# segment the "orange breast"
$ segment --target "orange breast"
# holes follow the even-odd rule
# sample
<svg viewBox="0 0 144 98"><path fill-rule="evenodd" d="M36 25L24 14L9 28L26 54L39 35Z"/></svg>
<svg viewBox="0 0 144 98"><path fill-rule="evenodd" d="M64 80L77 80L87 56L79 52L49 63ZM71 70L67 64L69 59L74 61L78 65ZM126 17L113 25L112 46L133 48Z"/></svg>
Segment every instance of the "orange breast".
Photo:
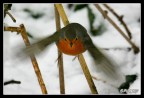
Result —
<svg viewBox="0 0 144 98"><path fill-rule="evenodd" d="M84 52L86 50L81 41L79 40L78 39L75 43L74 41L72 48L70 45L70 44L63 39L61 40L57 43L57 46L61 52L62 52L69 55L77 55Z"/></svg>

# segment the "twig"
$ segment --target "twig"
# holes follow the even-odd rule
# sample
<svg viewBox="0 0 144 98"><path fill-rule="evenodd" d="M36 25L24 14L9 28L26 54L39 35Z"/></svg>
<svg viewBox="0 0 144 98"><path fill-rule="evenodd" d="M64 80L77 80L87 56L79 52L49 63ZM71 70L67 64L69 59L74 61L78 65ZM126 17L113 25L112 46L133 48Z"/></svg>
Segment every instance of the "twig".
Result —
<svg viewBox="0 0 144 98"><path fill-rule="evenodd" d="M16 19L11 15L12 14L7 11L4 13L8 14L13 21L14 22L16 22Z"/></svg>
<svg viewBox="0 0 144 98"><path fill-rule="evenodd" d="M38 65L37 61L34 55L32 55L31 57L30 55L31 61L32 63L36 74L38 79L39 84L41 88L43 94L47 94L47 92L43 79L39 68ZM30 43L27 36L25 28L23 24L20 25L21 31L21 35L23 39L26 46L30 46Z"/></svg>
<svg viewBox="0 0 144 98"><path fill-rule="evenodd" d="M47 94L47 91L43 80L42 77L40 70L38 66L37 60L36 59L34 55L30 57L34 68L35 72L37 76L38 80L39 83L43 94ZM21 24L20 27L4 27L4 31L9 31L14 32L21 33L21 35L24 41L26 46L30 46L30 42L29 42L25 28L23 24Z"/></svg>
<svg viewBox="0 0 144 98"><path fill-rule="evenodd" d="M4 4L4 19L6 15L6 11L7 11L11 10L12 4Z"/></svg>
<svg viewBox="0 0 144 98"><path fill-rule="evenodd" d="M4 27L4 31L5 31L17 32L18 35L20 32L21 32L19 27Z"/></svg>
<svg viewBox="0 0 144 98"><path fill-rule="evenodd" d="M47 91L43 80L42 77L40 70L38 66L37 60L36 59L34 55L32 55L31 57L30 55L31 61L32 63L36 74L38 79L39 84L41 88L43 94L47 94ZM20 27L4 27L4 31L9 31L14 32L21 33L21 35L23 39L26 46L30 46L30 42L29 42L25 28L23 24L21 24ZM9 15L12 19L15 23L16 21L12 15L7 11L4 12ZM7 85L9 83L19 83L20 85L20 82L12 80L12 81L6 83L3 85Z"/></svg>
<svg viewBox="0 0 144 98"><path fill-rule="evenodd" d="M65 87L64 78L64 74L63 61L63 56L62 52L59 51L59 48L58 50L58 60L59 72L59 76L60 88L60 92L61 94L65 94ZM55 18L56 26L56 30L60 30L61 29L60 22L60 17L55 5L54 4L55 12Z"/></svg>
<svg viewBox="0 0 144 98"><path fill-rule="evenodd" d="M69 24L69 22L65 12L62 5L60 4L55 4L56 7L62 19L63 23L65 26Z"/></svg>
<svg viewBox="0 0 144 98"><path fill-rule="evenodd" d="M47 91L43 80L41 74L40 70L38 66L38 64L34 55L30 57L34 68L36 74L41 88L43 94L47 94ZM14 32L21 33L21 34L26 46L30 46L30 43L27 36L25 28L23 24L21 24L20 27L4 27L4 31L9 31Z"/></svg>
<svg viewBox="0 0 144 98"><path fill-rule="evenodd" d="M4 4L4 19L7 13L13 21L14 22L16 22L16 19L11 15L12 14L7 11L11 10L12 4Z"/></svg>
<svg viewBox="0 0 144 98"><path fill-rule="evenodd" d="M82 68L88 83L91 90L92 94L98 94L98 92L95 85L94 84L93 79L92 81L92 77L90 73L84 58L82 54L79 54L78 59Z"/></svg>
<svg viewBox="0 0 144 98"><path fill-rule="evenodd" d="M95 86L91 76L86 63L84 58L82 54L81 55L80 53L78 58L80 59L78 59L83 70L85 76L89 85L90 89L93 95L94 94L98 94L97 90ZM60 4L55 4L56 7L62 19L63 23L65 26L69 24L69 22L64 10L62 5Z"/></svg>
<svg viewBox="0 0 144 98"><path fill-rule="evenodd" d="M21 84L21 81L12 80L4 82L4 85L13 84Z"/></svg>
<svg viewBox="0 0 144 98"><path fill-rule="evenodd" d="M112 14L113 12L113 16L114 14L124 27L130 39L132 38L131 32L130 31L126 24L123 20L123 15L121 15L121 16L117 14L114 10L115 9L112 9L109 5L105 4L103 4Z"/></svg>
<svg viewBox="0 0 144 98"><path fill-rule="evenodd" d="M100 4L95 4L96 7L100 12L103 16L104 17L116 28L119 32L127 41L132 47L134 49L134 53L138 53L139 52L139 48L128 38L125 34L118 26L111 18L107 15L99 5Z"/></svg>

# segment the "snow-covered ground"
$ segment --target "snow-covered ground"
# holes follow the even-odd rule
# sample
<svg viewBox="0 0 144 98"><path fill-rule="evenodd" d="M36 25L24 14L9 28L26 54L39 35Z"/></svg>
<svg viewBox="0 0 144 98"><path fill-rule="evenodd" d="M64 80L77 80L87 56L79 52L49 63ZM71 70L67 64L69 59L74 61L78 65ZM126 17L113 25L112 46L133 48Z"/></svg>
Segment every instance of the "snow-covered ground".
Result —
<svg viewBox="0 0 144 98"><path fill-rule="evenodd" d="M12 79L16 80L21 81L21 84L12 84L4 86L3 94L41 94L41 90L38 83L33 67L29 59L21 61L15 57L15 53L20 50L19 45L24 45L23 39L20 35L16 35L16 33L5 32L3 33L4 41L4 63L3 67L4 73L4 82ZM94 37L89 34L93 40L94 44L101 48L125 48L121 50L119 49L102 50L107 54L113 59L113 61L117 62L119 66L117 67L124 77L124 75L138 74L138 78L130 87L130 89L138 89L138 93L128 93L131 94L141 94L141 82L140 84L141 76L141 52L134 54L132 50L128 51L126 48L130 47L130 46L127 42L110 23L106 20L104 20L102 16L92 4L89 4L90 8L92 8L92 11L96 14L98 19L93 23L97 25L98 20L102 21L106 24L107 29L102 35ZM10 17L6 16L4 20L4 24L11 26L18 26L21 24L25 25L27 31L31 33L34 38L38 38L47 36L51 34L56 30L55 23L54 9L53 4L13 4L10 13L15 17L17 22L13 23ZM60 94L59 85L59 76L57 64L56 60L57 58L57 49L55 44L53 44L43 53L36 57L47 89L49 94ZM75 57L67 55L64 55L64 66L65 86L65 90L66 94L91 94L88 84L83 73L80 65L77 59L73 61L71 60ZM141 15L141 4L108 4L113 8L114 8L117 13L124 16L124 20L132 33L132 40L141 50L141 26L138 20ZM82 24L90 33L89 23L87 15L87 9L85 8L76 12L71 11L67 8L67 4L63 4L66 13L70 22L76 22ZM105 77L106 83L93 79L99 93L100 94L120 94L117 88L123 81L117 81L117 80L109 82L109 80ZM101 78L98 72L93 69L93 63L91 58L87 51L83 54L85 58L91 74L96 77ZM45 15L38 19L34 19L26 12L22 10L27 8L35 13L41 13ZM115 17L110 13L109 14L116 23L119 24L123 31L125 31L123 27ZM33 43L33 38L29 40Z"/></svg>

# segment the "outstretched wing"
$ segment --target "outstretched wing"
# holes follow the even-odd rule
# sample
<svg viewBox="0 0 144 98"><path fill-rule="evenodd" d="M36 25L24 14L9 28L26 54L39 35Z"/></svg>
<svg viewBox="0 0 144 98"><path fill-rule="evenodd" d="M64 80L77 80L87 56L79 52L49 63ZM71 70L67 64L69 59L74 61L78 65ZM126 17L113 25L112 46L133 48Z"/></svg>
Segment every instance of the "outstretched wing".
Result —
<svg viewBox="0 0 144 98"><path fill-rule="evenodd" d="M87 38L88 39L90 40L85 40L85 42L84 43L86 48L94 60L96 68L99 70L100 70L105 73L103 74L111 78L112 79L121 79L122 78L120 74L119 74L117 69L116 68L116 63L115 63L109 59L110 58L103 53L103 52L99 50L97 46L94 45L91 39Z"/></svg>
<svg viewBox="0 0 144 98"><path fill-rule="evenodd" d="M54 42L59 38L60 32L55 32L54 34L47 37L31 45L26 47L26 49L24 49L24 52L29 55L31 55L35 53L39 53L45 49L46 47Z"/></svg>
<svg viewBox="0 0 144 98"><path fill-rule="evenodd" d="M39 53L45 49L46 47L54 42L58 43L56 42L60 41L58 40L64 37L64 32L68 31L66 30L70 28L71 24L70 24L66 26L61 29L53 34L54 35L51 35L35 43L29 46L24 50L26 54L27 52L28 55L32 55L34 53Z"/></svg>
<svg viewBox="0 0 144 98"><path fill-rule="evenodd" d="M88 51L92 57L95 63L96 68L105 74L105 75L114 79L116 79L120 78L120 74L117 72L115 64L103 53L97 48L98 47L94 45L91 39L87 33L87 31L83 26L79 24L75 24L75 29L76 27L78 37L80 37L85 47Z"/></svg>
<svg viewBox="0 0 144 98"><path fill-rule="evenodd" d="M91 42L87 41L86 43L85 41L85 45L88 51L94 60L96 67L97 68L102 71L103 71L106 76L107 74L107 76L115 79L119 78L119 74L117 72L113 62L103 53Z"/></svg>

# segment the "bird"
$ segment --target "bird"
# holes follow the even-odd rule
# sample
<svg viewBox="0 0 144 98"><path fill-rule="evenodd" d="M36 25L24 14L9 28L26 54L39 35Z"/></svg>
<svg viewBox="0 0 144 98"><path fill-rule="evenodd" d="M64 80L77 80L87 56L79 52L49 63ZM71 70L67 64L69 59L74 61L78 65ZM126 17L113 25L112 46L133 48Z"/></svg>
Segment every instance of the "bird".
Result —
<svg viewBox="0 0 144 98"><path fill-rule="evenodd" d="M68 55L74 56L78 56L80 54L86 52L84 51L88 51L92 58L95 63L94 65L100 70L107 76L112 78L115 79L119 77L119 74L118 74L115 66L113 62L95 45L94 44L92 40L88 34L86 29L85 27L78 23L69 23L69 24L59 30L55 32L51 35L31 45L26 47L25 52L26 53L30 55L35 54L33 53L38 53L42 51L51 44L54 43L56 43L56 45L61 52Z"/></svg>

